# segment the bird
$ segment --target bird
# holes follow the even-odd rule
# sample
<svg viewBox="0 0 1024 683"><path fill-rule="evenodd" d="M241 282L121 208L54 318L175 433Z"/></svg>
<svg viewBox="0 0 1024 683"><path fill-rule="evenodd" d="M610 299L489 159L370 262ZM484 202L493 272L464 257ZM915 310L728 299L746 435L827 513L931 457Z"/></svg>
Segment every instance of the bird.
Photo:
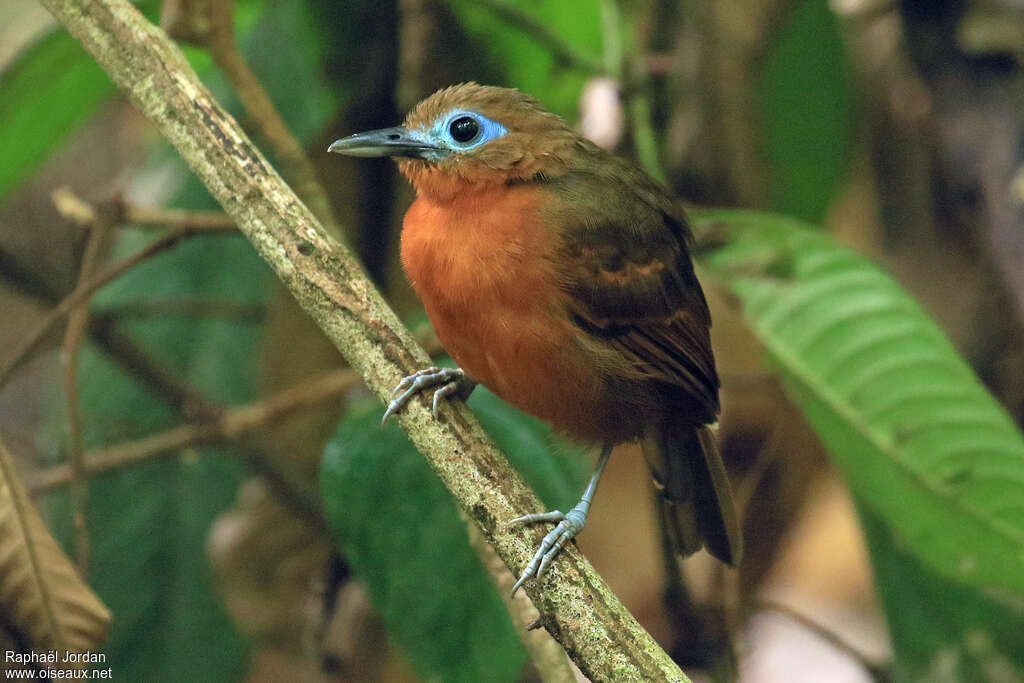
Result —
<svg viewBox="0 0 1024 683"><path fill-rule="evenodd" d="M669 539L684 558L704 547L719 561L737 567L742 557L742 539L727 476L716 442L720 387L710 340L711 314L690 257L692 238L684 212L668 190L634 163L592 144L531 96L515 89L469 83L442 88L413 107L401 126L355 134L334 141L327 151L358 157L392 157L417 194L405 215L401 235L401 263L443 346L458 368L424 368L399 382L383 418L384 422L418 393L432 389L435 415L440 400L466 399L477 384L577 441L602 446L594 470L579 502L572 510L531 513L509 521L509 525L555 523L515 583L513 594L530 578L541 578L562 548L582 530L602 473L616 444L639 442L652 474Z"/></svg>

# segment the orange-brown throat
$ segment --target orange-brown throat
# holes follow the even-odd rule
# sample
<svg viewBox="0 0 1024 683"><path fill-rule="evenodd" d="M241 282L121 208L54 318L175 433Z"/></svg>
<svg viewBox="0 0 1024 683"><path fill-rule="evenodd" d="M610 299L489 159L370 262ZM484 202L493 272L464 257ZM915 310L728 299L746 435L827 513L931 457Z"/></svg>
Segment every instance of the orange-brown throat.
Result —
<svg viewBox="0 0 1024 683"><path fill-rule="evenodd" d="M418 196L426 197L433 201L447 203L453 201L457 195L472 195L495 190L501 185L505 184L508 178L508 173L484 167L474 169L473 173L465 175L443 170L436 165L426 161L417 159L398 159L398 165L400 170L413 186Z"/></svg>

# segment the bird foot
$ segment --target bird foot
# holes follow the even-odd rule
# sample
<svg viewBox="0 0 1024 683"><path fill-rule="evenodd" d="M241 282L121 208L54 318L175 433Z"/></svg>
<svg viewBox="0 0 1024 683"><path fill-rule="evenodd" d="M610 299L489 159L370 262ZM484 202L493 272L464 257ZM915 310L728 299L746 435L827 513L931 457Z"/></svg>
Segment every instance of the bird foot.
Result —
<svg viewBox="0 0 1024 683"><path fill-rule="evenodd" d="M476 386L475 382L465 375L464 371L458 368L442 368L433 366L418 371L402 379L392 393L393 398L388 405L381 422L382 427L391 416L403 408L414 395L426 389L440 385L433 395L432 412L436 417L440 399L451 396L466 399Z"/></svg>
<svg viewBox="0 0 1024 683"><path fill-rule="evenodd" d="M540 578L564 546L582 530L586 522L589 501L583 500L566 515L557 510L551 512L528 514L510 521L509 526L542 522L558 522L557 526L544 537L537 551L513 587L511 593L512 597L524 583L532 577Z"/></svg>

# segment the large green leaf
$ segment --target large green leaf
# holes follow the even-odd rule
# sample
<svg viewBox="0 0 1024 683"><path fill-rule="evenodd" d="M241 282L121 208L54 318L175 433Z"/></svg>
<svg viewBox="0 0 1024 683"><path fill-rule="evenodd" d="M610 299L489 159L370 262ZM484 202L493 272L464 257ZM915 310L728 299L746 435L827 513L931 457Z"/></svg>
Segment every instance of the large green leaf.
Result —
<svg viewBox="0 0 1024 683"><path fill-rule="evenodd" d="M771 215L737 211L703 211L694 213L696 231L723 237L724 245L709 252L704 260L714 277L739 299L749 322L780 373L785 386L830 451L854 494L890 530L896 545L936 576L1003 601L1018 613L1024 597L1024 438L1009 416L990 395L928 316L893 280L873 264L798 221Z"/></svg>
<svg viewBox="0 0 1024 683"><path fill-rule="evenodd" d="M223 608L207 566L206 539L211 521L232 503L245 470L235 457L216 448L190 450L108 473L92 481L87 515L93 551L89 580L115 615L106 651L109 665L129 680L175 680L212 681L237 680L244 672L246 644ZM207 396L225 402L237 402L251 395L252 364L257 355L258 329L242 320L184 319L168 316L124 324L121 328L171 373L200 388ZM270 273L241 237L196 238L138 267L100 293L98 307L139 300L140 295L157 302L165 298L217 296L248 302L258 301ZM181 421L164 403L105 357L87 347L80 356L80 393L86 447L97 447L158 432ZM55 519L67 522L67 499L61 495L55 503Z"/></svg>
<svg viewBox="0 0 1024 683"><path fill-rule="evenodd" d="M428 680L463 681L516 681L526 655L498 594L468 542L465 525L451 497L406 436L394 423L382 429L378 428L383 408L378 401L367 401L351 409L326 450L321 473L321 483L327 516L355 573L363 579L394 640L402 647L419 673ZM550 506L574 505L587 463L575 452L553 457L549 428L504 404L483 389L476 390L470 403L487 429Z"/></svg>

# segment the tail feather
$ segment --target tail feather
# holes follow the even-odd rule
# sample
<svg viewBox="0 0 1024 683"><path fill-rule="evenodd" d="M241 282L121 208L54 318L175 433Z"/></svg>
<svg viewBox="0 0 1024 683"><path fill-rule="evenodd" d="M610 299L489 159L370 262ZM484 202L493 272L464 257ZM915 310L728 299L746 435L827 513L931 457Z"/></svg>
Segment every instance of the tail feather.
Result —
<svg viewBox="0 0 1024 683"><path fill-rule="evenodd" d="M643 446L659 495L667 532L677 551L686 556L704 547L714 556L726 564L737 566L742 558L742 539L725 468L718 450L716 437L710 426L699 427L666 425L644 442Z"/></svg>

